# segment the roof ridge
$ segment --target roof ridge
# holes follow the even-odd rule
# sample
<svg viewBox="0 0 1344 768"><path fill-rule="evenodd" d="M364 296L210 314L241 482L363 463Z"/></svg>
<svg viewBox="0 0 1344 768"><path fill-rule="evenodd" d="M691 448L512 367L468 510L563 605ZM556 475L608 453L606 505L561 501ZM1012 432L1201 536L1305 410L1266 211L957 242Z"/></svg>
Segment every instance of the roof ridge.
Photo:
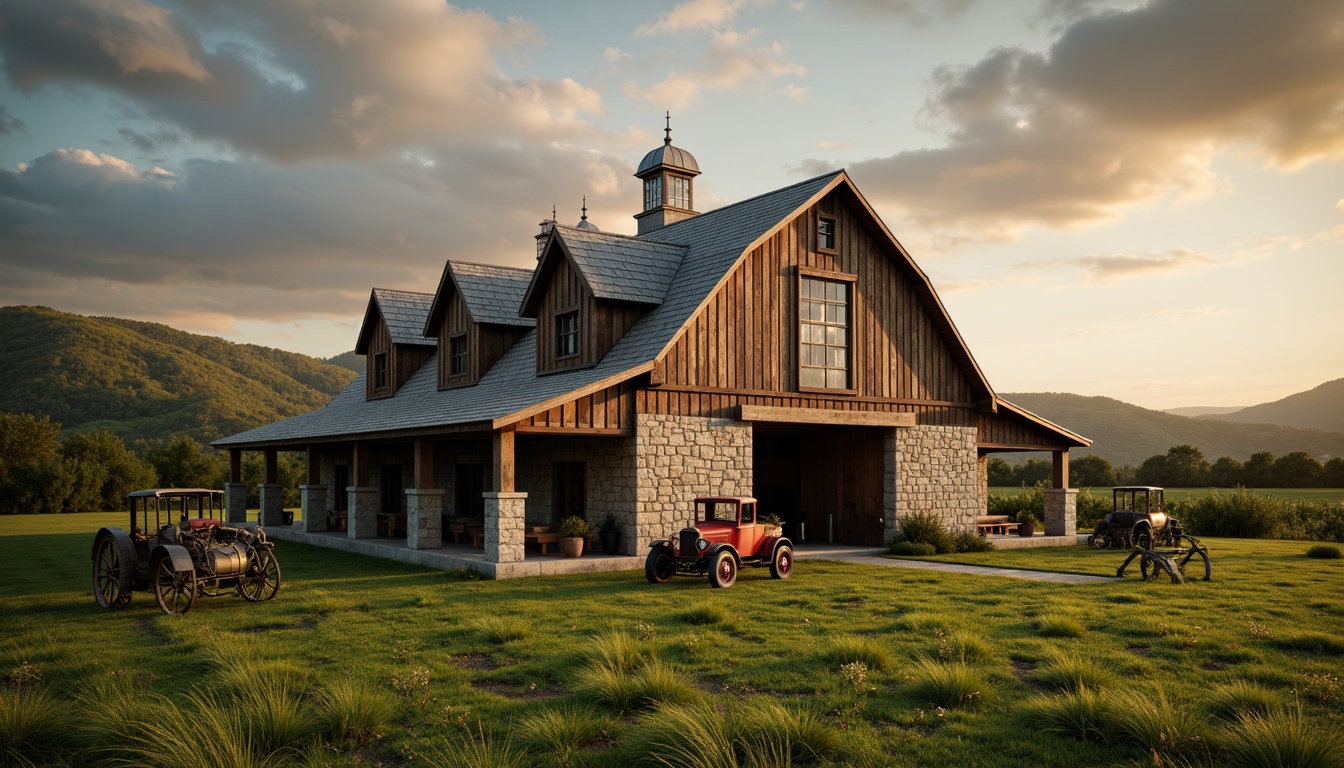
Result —
<svg viewBox="0 0 1344 768"><path fill-rule="evenodd" d="M636 235L629 235L620 233L603 231L595 231L568 225L557 224L554 227L577 232L581 232L589 236L600 236L625 239L634 241L643 244L653 244L684 249L688 247L686 245L657 240Z"/></svg>
<svg viewBox="0 0 1344 768"><path fill-rule="evenodd" d="M827 179L846 172L844 167L836 170L794 183L785 187L773 190L702 213L666 225L648 234L652 235L670 229L686 222L702 220L706 217L744 205L768 197L783 193L801 186L817 182L823 179Z"/></svg>
<svg viewBox="0 0 1344 768"><path fill-rule="evenodd" d="M375 292L390 293L401 293L422 296L427 296L431 298L435 295L434 294L420 291L411 291L402 289L382 288L375 287L371 290Z"/></svg>
<svg viewBox="0 0 1344 768"><path fill-rule="evenodd" d="M504 270L529 274L533 272L533 268L517 267L464 260L454 259L445 260L451 265L456 266L464 266L483 267L491 269Z"/></svg>

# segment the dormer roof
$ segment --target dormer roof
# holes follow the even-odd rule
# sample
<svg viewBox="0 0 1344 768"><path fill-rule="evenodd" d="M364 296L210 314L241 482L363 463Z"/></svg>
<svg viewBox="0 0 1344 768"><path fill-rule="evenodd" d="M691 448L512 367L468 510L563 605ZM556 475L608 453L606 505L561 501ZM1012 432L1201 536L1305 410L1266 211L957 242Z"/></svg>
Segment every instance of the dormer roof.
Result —
<svg viewBox="0 0 1344 768"><path fill-rule="evenodd" d="M376 316L381 315L387 325L392 343L416 346L434 346L434 341L427 341L421 333L433 299L433 294L377 288L373 288L355 350L359 354L366 354L372 335Z"/></svg>
<svg viewBox="0 0 1344 768"><path fill-rule="evenodd" d="M687 246L575 227L556 225L521 305L521 314L533 318L542 294L559 258L568 258L580 274L595 298L653 305L661 304L687 251Z"/></svg>
<svg viewBox="0 0 1344 768"><path fill-rule="evenodd" d="M533 274L532 270L502 266L450 260L446 264L439 286L421 329L422 336L433 338L437 336L437 326L446 308L448 286L453 285L463 298L472 320L479 324L503 325L529 328L535 325L535 319L519 316L519 309Z"/></svg>

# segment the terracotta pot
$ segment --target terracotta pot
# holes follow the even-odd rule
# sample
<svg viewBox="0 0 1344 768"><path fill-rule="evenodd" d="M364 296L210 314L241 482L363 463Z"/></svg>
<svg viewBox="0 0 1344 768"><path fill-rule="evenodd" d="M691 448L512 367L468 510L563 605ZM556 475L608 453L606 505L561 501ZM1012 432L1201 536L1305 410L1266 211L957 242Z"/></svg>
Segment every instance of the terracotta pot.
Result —
<svg viewBox="0 0 1344 768"><path fill-rule="evenodd" d="M1035 532L1036 523L1034 522L1020 523L1018 526L1017 531L1019 536L1024 537L1029 537L1034 536Z"/></svg>
<svg viewBox="0 0 1344 768"><path fill-rule="evenodd" d="M582 553L584 543L584 539L580 537L562 537L559 542L562 553L565 557L579 557Z"/></svg>

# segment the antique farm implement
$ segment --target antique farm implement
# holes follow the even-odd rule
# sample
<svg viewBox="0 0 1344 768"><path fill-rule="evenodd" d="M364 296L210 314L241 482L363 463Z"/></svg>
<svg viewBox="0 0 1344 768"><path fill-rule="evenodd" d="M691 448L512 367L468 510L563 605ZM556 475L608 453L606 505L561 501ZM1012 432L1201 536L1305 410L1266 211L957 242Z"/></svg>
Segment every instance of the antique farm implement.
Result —
<svg viewBox="0 0 1344 768"><path fill-rule="evenodd" d="M224 526L213 515L219 490L170 488L141 490L130 494L130 531L115 527L100 528L92 549L94 597L103 608L125 608L135 591L151 590L161 610L169 614L187 613L198 597L237 594L252 603L272 599L280 588L280 569L270 542L260 527L254 530ZM155 518L151 528L149 518L151 507ZM179 513L178 522L171 522L175 512ZM194 506L196 518L189 516ZM137 507L142 519L137 521Z"/></svg>
<svg viewBox="0 0 1344 768"><path fill-rule="evenodd" d="M1139 558L1141 572L1145 580L1154 580L1164 573L1169 575L1173 583L1181 583L1186 580L1186 570L1189 563L1197 558L1203 565L1202 581L1210 580L1211 568L1207 550L1197 539L1186 535L1179 521L1167 515L1164 504L1164 488L1152 486L1121 486L1113 489L1113 510L1096 528L1088 543L1099 548L1132 548L1131 553L1117 570L1117 577L1123 577L1125 570L1134 559Z"/></svg>

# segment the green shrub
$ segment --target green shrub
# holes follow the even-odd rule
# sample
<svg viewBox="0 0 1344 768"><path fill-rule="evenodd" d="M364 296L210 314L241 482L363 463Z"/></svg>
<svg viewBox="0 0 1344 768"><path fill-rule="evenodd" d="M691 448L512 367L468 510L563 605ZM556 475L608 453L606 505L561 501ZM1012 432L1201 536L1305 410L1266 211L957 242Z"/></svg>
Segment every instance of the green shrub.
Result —
<svg viewBox="0 0 1344 768"><path fill-rule="evenodd" d="M919 701L949 709L959 707L974 708L990 698L992 692L983 678L977 671L961 662L944 664L927 657L919 657L909 685L909 694Z"/></svg>
<svg viewBox="0 0 1344 768"><path fill-rule="evenodd" d="M1079 687L1056 695L1037 694L1027 701L1023 708L1024 715L1036 726L1043 730L1083 740L1103 741L1110 718L1105 698L1095 690L1087 687Z"/></svg>
<svg viewBox="0 0 1344 768"><path fill-rule="evenodd" d="M347 677L342 677L323 689L316 697L316 714L320 732L334 743L363 742L380 734L385 726L392 721L396 713L396 702L386 692L366 686Z"/></svg>
<svg viewBox="0 0 1344 768"><path fill-rule="evenodd" d="M915 543L924 543L932 545L938 553L944 554L956 551L951 537L943 526L939 517L933 513L925 512L920 512L900 518L897 540Z"/></svg>
<svg viewBox="0 0 1344 768"><path fill-rule="evenodd" d="M1288 766L1299 768L1341 768L1344 764L1344 746L1338 729L1323 728L1307 723L1299 711L1269 716L1248 713L1227 729L1222 740L1224 764L1238 768L1282 768Z"/></svg>
<svg viewBox="0 0 1344 768"><path fill-rule="evenodd" d="M832 642L832 646L827 653L827 659L836 666L860 661L870 670L878 671L890 668L894 661L892 654L884 644L868 638L849 635L839 637Z"/></svg>
<svg viewBox="0 0 1344 768"><path fill-rule="evenodd" d="M1227 493L1214 492L1209 495L1168 503L1168 512L1177 517L1191 534L1240 538L1269 538L1278 537L1287 513L1288 502L1276 498L1249 493L1242 487Z"/></svg>
<svg viewBox="0 0 1344 768"><path fill-rule="evenodd" d="M1322 544L1314 546L1308 549L1306 553L1307 557L1318 559L1341 559L1341 552L1340 548L1335 546Z"/></svg>
<svg viewBox="0 0 1344 768"><path fill-rule="evenodd" d="M888 547L889 553L895 555L903 557L925 557L937 554L937 550L934 545L922 542L914 542L904 541L893 538Z"/></svg>
<svg viewBox="0 0 1344 768"><path fill-rule="evenodd" d="M565 518L560 522L559 528L561 536L571 538L579 538L587 536L590 532L590 527L586 520L577 516L573 515Z"/></svg>
<svg viewBox="0 0 1344 768"><path fill-rule="evenodd" d="M1027 488L1024 484L1017 495L992 495L988 497L986 515L1006 515L1016 521L1021 521L1020 515L1026 511L1038 516L1044 515L1044 488L1039 485Z"/></svg>
<svg viewBox="0 0 1344 768"><path fill-rule="evenodd" d="M952 536L952 544L956 552L962 553L971 552L986 552L994 549L994 543L974 532L964 531Z"/></svg>
<svg viewBox="0 0 1344 768"><path fill-rule="evenodd" d="M1096 691L1107 689L1113 684L1115 677L1110 670L1087 657L1072 653L1058 653L1047 662L1031 671L1028 676L1034 682L1063 691L1077 691L1085 689Z"/></svg>
<svg viewBox="0 0 1344 768"><path fill-rule="evenodd" d="M1284 699L1278 692L1249 681L1237 680L1232 683L1220 686L1210 692L1204 702L1204 708L1214 718L1226 721L1234 721L1248 714L1252 714L1267 717L1277 714L1283 710Z"/></svg>
<svg viewBox="0 0 1344 768"><path fill-rule="evenodd" d="M23 765L28 760L53 756L66 741L71 724L68 707L39 688L20 689L0 688L0 764Z"/></svg>
<svg viewBox="0 0 1344 768"><path fill-rule="evenodd" d="M1082 488L1076 495L1076 520L1081 521L1094 521L1092 527L1095 528L1095 521L1104 519L1113 509L1113 498L1108 494L1094 494L1091 488Z"/></svg>

